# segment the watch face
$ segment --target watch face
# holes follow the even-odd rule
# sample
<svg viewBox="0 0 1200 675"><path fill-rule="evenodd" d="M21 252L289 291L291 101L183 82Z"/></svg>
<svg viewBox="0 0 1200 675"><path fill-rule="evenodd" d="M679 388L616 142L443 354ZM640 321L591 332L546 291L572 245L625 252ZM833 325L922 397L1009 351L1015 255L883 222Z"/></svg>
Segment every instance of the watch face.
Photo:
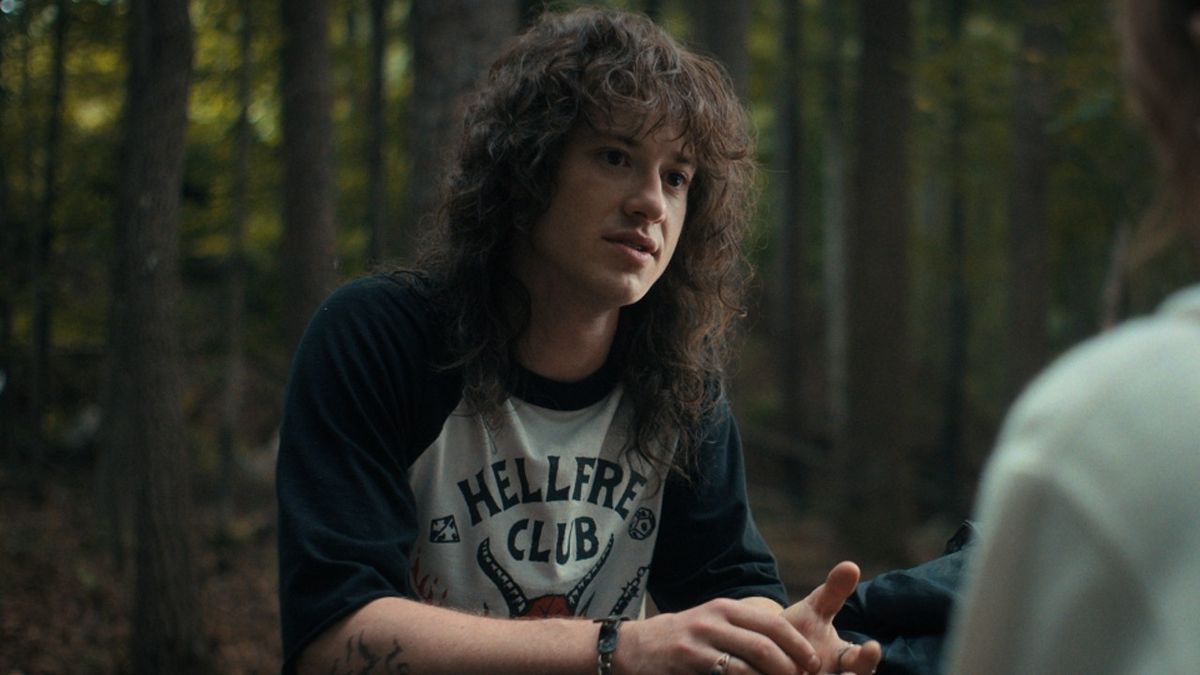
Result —
<svg viewBox="0 0 1200 675"><path fill-rule="evenodd" d="M597 644L598 652L604 656L610 656L615 650L618 638L618 627L620 623L620 619L606 619L601 621L601 626Z"/></svg>

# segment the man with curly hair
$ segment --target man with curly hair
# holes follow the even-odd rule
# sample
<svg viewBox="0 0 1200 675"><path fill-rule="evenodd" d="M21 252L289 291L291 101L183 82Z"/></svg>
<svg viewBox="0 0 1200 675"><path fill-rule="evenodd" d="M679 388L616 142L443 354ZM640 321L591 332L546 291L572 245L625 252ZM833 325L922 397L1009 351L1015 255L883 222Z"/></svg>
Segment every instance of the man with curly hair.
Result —
<svg viewBox="0 0 1200 675"><path fill-rule="evenodd" d="M741 673L870 672L880 658L878 644L852 645L839 640L829 621L858 581L858 569L849 562L834 568L825 584L790 608L772 556L749 515L739 436L722 389L723 369L745 277L740 244L750 216L754 168L746 115L719 66L679 46L647 18L605 9L545 15L499 57L473 97L439 216L438 237L427 247L420 269L354 281L338 291L318 310L297 352L287 393L278 470L281 594L285 672ZM659 612L643 619L647 595Z"/></svg>

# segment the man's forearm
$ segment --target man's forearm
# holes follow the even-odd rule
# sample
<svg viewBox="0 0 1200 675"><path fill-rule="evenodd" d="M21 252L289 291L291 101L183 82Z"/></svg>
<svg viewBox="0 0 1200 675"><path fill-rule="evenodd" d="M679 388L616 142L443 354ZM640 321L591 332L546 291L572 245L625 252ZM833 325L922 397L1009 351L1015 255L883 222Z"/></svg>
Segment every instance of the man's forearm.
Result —
<svg viewBox="0 0 1200 675"><path fill-rule="evenodd" d="M304 651L298 665L300 674L355 673L417 674L436 673L594 673L596 668L596 641L599 629L593 622L575 619L519 620L489 618L431 606L403 598L382 598L366 605L322 634Z"/></svg>

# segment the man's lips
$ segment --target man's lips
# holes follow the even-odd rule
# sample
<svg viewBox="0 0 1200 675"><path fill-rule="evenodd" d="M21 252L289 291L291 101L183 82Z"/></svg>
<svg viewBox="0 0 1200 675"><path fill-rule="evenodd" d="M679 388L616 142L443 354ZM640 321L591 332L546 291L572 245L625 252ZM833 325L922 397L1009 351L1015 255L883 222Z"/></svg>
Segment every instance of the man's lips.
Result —
<svg viewBox="0 0 1200 675"><path fill-rule="evenodd" d="M609 242L625 246L639 252L648 254L653 256L657 256L658 250L658 245L657 241L650 237L637 232L625 232L606 236L603 238Z"/></svg>

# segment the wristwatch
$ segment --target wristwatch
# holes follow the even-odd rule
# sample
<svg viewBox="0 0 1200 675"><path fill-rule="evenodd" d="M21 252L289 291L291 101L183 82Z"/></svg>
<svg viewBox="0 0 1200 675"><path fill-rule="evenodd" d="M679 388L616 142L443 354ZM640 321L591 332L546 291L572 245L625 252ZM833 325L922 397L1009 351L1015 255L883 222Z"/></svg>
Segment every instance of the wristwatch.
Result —
<svg viewBox="0 0 1200 675"><path fill-rule="evenodd" d="M597 646L597 675L613 675L613 655L617 646L620 623L626 619L622 615L594 620L600 624Z"/></svg>

